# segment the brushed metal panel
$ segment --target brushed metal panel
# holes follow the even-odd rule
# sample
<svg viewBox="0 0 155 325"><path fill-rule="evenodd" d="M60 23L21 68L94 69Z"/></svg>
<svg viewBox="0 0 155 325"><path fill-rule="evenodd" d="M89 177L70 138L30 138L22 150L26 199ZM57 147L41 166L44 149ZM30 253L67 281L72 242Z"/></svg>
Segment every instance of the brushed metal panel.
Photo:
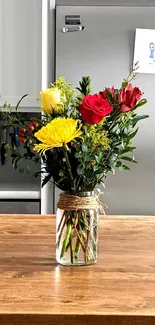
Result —
<svg viewBox="0 0 155 325"><path fill-rule="evenodd" d="M133 56L135 28L155 28L155 8L139 8L137 9L129 7L94 7L74 6L68 7L62 6L58 6L56 12L56 77L65 76L67 81L71 81L75 87L82 75L90 75L92 79L93 92L99 91L102 87L115 85L119 87L123 77L127 76ZM116 172L116 175L109 174L106 180L106 184L104 201L109 207L107 214L144 214L155 215L155 209L153 193L155 192L155 132L154 123L155 119L154 98L154 93L155 75L144 74L140 74L134 82L135 85L139 85L142 90L145 91L145 95L148 100L148 104L139 111L142 113L148 113L150 118L140 123L140 130L133 143L138 147L135 153L136 159L140 163L131 166L132 172ZM62 33L61 30L64 26L65 15L73 14L81 16L82 25L86 26L86 30L81 32L69 33Z"/></svg>

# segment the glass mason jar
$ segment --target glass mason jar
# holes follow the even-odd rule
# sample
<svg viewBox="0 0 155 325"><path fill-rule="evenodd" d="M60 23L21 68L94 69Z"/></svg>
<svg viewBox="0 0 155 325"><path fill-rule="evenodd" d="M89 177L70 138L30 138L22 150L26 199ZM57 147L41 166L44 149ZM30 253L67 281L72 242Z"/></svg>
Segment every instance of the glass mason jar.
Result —
<svg viewBox="0 0 155 325"><path fill-rule="evenodd" d="M85 192L77 194L79 198L89 198L89 207L86 208L81 207L72 210L62 209L58 208L56 215L56 258L57 262L63 265L88 265L95 264L97 260L98 254L98 219L99 211L97 206L93 205L91 206L91 199L95 200L94 192Z"/></svg>

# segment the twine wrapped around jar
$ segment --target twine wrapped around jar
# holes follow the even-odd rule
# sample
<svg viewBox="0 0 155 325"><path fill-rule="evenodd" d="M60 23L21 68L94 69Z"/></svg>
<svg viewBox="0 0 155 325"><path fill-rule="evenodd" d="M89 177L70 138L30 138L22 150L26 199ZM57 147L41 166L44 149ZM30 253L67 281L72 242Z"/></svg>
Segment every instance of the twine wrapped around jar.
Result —
<svg viewBox="0 0 155 325"><path fill-rule="evenodd" d="M71 210L88 209L99 209L104 215L105 213L104 209L108 208L107 207L106 205L102 204L99 198L100 196L104 194L103 192L99 193L99 195L83 197L77 195L73 195L65 192L61 192L63 193L60 193L60 197L58 203L57 202L57 207L62 210L66 210L71 211Z"/></svg>

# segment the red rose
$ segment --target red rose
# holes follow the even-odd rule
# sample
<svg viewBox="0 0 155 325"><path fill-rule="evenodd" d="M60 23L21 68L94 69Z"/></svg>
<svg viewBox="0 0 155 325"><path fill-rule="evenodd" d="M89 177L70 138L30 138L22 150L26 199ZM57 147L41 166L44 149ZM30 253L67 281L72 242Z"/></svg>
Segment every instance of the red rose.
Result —
<svg viewBox="0 0 155 325"><path fill-rule="evenodd" d="M121 105L121 103L123 104L120 110L120 112L127 112L132 110L140 99L141 99L142 93L138 87L133 87L130 83L126 88L122 88L119 94L118 95L118 100Z"/></svg>
<svg viewBox="0 0 155 325"><path fill-rule="evenodd" d="M90 95L85 96L82 101L80 105L80 110L82 117L83 120L89 124L96 124L103 120L103 118L107 115L111 113L112 109L112 107L108 101L108 100L103 99L101 96L97 95L93 95L89 94Z"/></svg>
<svg viewBox="0 0 155 325"><path fill-rule="evenodd" d="M106 89L99 93L99 95L104 99L108 99L107 96L107 94ZM115 91L114 86L111 88L107 88L110 93L113 99L115 96Z"/></svg>

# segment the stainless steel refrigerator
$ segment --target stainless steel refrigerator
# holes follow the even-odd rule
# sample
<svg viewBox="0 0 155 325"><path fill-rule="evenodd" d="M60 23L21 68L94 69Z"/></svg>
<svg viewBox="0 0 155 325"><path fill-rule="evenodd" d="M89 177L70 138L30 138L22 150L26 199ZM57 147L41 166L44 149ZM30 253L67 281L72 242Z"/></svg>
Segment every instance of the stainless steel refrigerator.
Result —
<svg viewBox="0 0 155 325"><path fill-rule="evenodd" d="M134 40L136 28L155 28L155 8L138 7L140 8L130 7L72 6L56 6L56 78L64 76L68 82L73 82L73 87L77 86L79 81L83 75L89 75L92 79L93 92L97 92L105 87L120 87L123 78L128 75L130 66L133 62ZM139 74L134 82L137 85L145 92L145 96L148 100L148 104L141 109L141 113L149 114L150 118L141 122L139 133L134 140L134 145L138 147L135 152L135 158L140 163L131 165L131 171L116 171L115 175L109 173L105 179L104 198L101 199L110 207L106 210L106 214L126 214L155 215L155 209L154 199L155 187L155 98L154 94L155 90L155 75L145 74ZM59 192L56 188L55 197L55 206L58 199Z"/></svg>

